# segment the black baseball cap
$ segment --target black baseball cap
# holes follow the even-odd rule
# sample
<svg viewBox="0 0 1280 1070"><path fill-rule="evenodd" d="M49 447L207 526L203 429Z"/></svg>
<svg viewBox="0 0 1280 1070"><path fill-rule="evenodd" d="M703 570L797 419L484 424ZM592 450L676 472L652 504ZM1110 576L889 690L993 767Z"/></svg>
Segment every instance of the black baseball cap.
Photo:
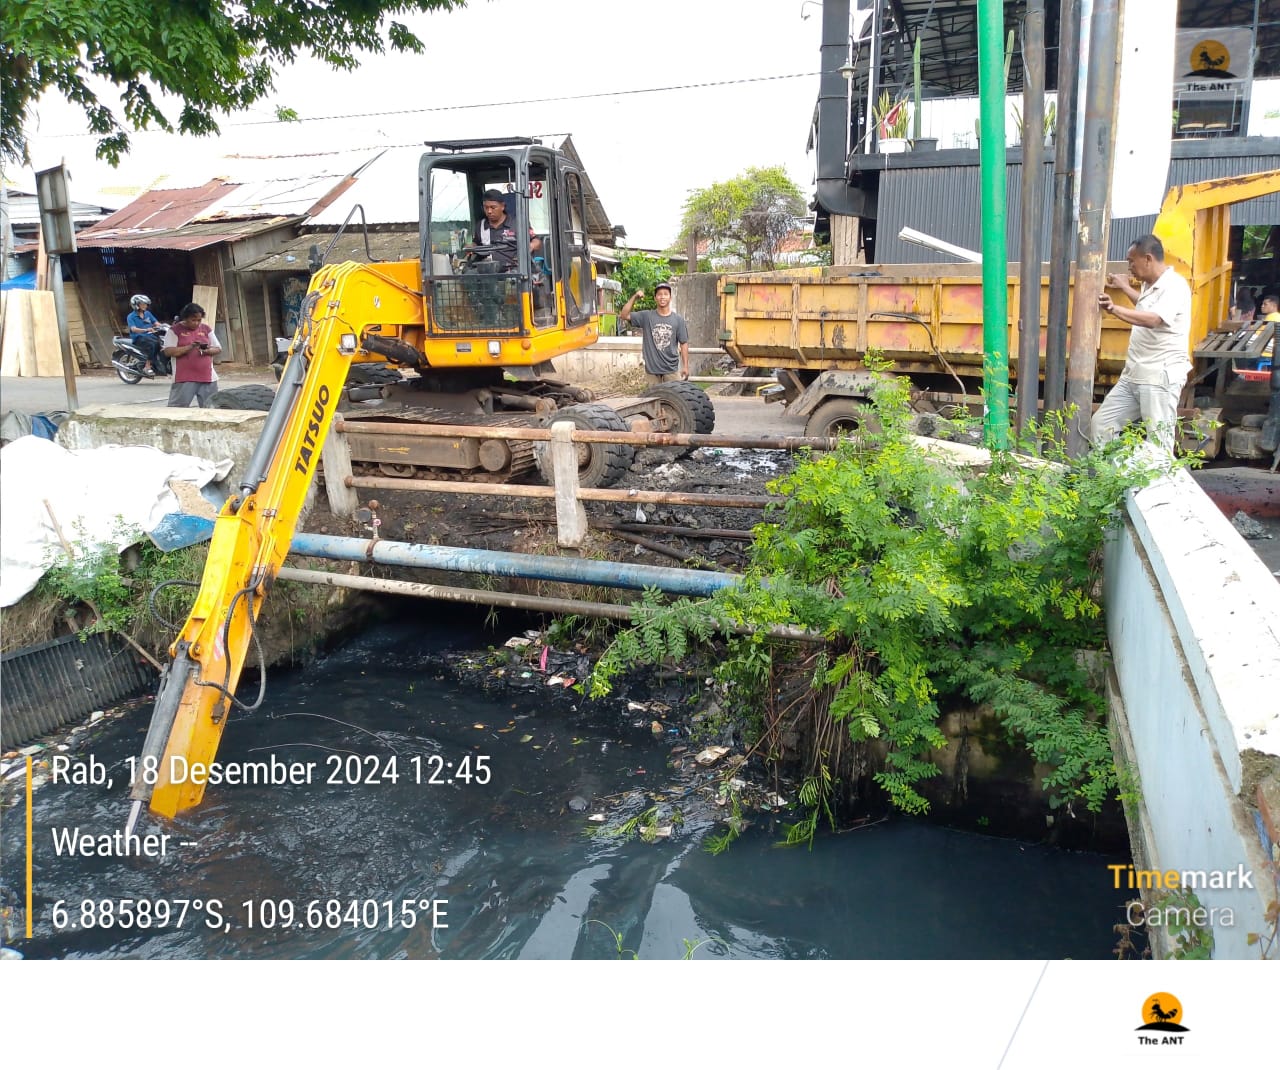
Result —
<svg viewBox="0 0 1280 1070"><path fill-rule="evenodd" d="M663 281L656 284L654 288L655 295L658 290L659 290L664 288L672 292L672 287L670 283L666 281Z"/></svg>

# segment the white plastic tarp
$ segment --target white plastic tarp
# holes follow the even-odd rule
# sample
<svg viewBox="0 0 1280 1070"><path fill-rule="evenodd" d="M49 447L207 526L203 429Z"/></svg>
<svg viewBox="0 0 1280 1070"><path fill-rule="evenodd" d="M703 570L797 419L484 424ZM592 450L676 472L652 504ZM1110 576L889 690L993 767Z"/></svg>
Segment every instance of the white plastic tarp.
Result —
<svg viewBox="0 0 1280 1070"><path fill-rule="evenodd" d="M168 514L180 511L178 500L169 488L169 480L182 480L199 487L226 476L231 467L230 459L217 464L188 455L168 454L152 447L114 445L72 451L35 436L23 436L0 450L0 608L12 605L28 593L51 566L68 560L52 518L77 554L110 544L120 551L154 528Z"/></svg>

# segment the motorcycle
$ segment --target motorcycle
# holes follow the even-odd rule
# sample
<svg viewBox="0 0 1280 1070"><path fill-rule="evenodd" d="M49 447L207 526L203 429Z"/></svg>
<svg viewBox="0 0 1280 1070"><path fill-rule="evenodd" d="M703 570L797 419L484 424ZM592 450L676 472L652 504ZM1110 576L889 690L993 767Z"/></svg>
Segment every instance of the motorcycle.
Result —
<svg viewBox="0 0 1280 1070"><path fill-rule="evenodd" d="M139 349L129 334L112 337L113 348L111 363L120 379L127 384L133 385L145 379L156 379L156 372L147 367L147 358L143 351ZM158 351L154 361L160 366L160 374L169 375L168 364L162 353Z"/></svg>

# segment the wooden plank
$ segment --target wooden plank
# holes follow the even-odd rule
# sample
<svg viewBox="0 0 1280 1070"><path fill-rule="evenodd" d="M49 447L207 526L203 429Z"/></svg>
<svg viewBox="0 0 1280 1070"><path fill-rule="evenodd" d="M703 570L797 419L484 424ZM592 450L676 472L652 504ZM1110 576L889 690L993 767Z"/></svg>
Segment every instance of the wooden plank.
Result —
<svg viewBox="0 0 1280 1070"><path fill-rule="evenodd" d="M87 338L95 360L101 364L105 364L113 350L112 337L117 329L117 311L105 265L98 249L88 248L81 251L77 256L79 271L78 288Z"/></svg>
<svg viewBox="0 0 1280 1070"><path fill-rule="evenodd" d="M5 333L9 303L9 292L0 290L0 375L9 376L17 374L16 362L9 362L8 351L4 348L3 337Z"/></svg>
<svg viewBox="0 0 1280 1070"><path fill-rule="evenodd" d="M54 296L51 291L34 291L31 295L32 345L35 366L34 375L40 377L61 377L63 373L61 348Z"/></svg>
<svg viewBox="0 0 1280 1070"><path fill-rule="evenodd" d="M35 291L28 291L22 294L22 299L19 303L17 321L20 332L20 347L18 351L18 376L33 377L36 373L36 367L32 310L32 298Z"/></svg>
<svg viewBox="0 0 1280 1070"><path fill-rule="evenodd" d="M192 301L202 307L205 311L204 322L208 324L213 328L217 322L218 290L216 286L197 285L193 285L193 292Z"/></svg>
<svg viewBox="0 0 1280 1070"><path fill-rule="evenodd" d="M32 375L35 368L29 299L32 291L14 290L9 292L9 298L5 320L3 350L0 354L0 373L9 376Z"/></svg>
<svg viewBox="0 0 1280 1070"><path fill-rule="evenodd" d="M64 285L64 294L68 323L69 338L73 345L77 342L87 343L87 336L85 328L83 310L78 286L76 282L66 281Z"/></svg>
<svg viewBox="0 0 1280 1070"><path fill-rule="evenodd" d="M224 259L227 254L226 247L215 246L210 251L214 272L214 279L219 294L224 295L223 320L219 337L223 350L217 362L235 361L239 359L239 353L246 351L240 336L243 319L236 288L228 285L224 271ZM216 317L210 315L209 320L211 326L215 323ZM215 295L215 305L219 302Z"/></svg>
<svg viewBox="0 0 1280 1070"><path fill-rule="evenodd" d="M36 290L46 290L49 285L49 265L43 235L43 226L40 226L38 234L38 244L36 256Z"/></svg>

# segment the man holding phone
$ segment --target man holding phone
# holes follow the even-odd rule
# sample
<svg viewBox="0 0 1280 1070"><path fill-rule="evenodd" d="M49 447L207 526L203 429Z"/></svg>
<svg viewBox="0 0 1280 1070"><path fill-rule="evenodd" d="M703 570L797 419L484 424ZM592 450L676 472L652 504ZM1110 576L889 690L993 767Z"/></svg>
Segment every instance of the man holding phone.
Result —
<svg viewBox="0 0 1280 1070"><path fill-rule="evenodd" d="M1141 419L1146 425L1147 438L1172 453L1174 449L1179 396L1192 368L1189 357L1191 294L1187 281L1164 260L1164 246L1155 235L1144 235L1132 242L1127 254L1130 276L1142 286L1136 291L1124 276L1108 274L1105 286L1123 294L1134 307L1119 306L1108 293L1098 295L1099 308L1133 327L1123 373L1093 417L1091 428L1092 445L1099 446L1115 438L1131 420Z"/></svg>
<svg viewBox="0 0 1280 1070"><path fill-rule="evenodd" d="M193 399L201 407L210 407L213 396L217 391L217 375L212 361L222 350L210 324L204 323L204 308L190 302L181 309L177 319L164 335L163 354L174 362L174 379L167 404L171 407L189 407Z"/></svg>

